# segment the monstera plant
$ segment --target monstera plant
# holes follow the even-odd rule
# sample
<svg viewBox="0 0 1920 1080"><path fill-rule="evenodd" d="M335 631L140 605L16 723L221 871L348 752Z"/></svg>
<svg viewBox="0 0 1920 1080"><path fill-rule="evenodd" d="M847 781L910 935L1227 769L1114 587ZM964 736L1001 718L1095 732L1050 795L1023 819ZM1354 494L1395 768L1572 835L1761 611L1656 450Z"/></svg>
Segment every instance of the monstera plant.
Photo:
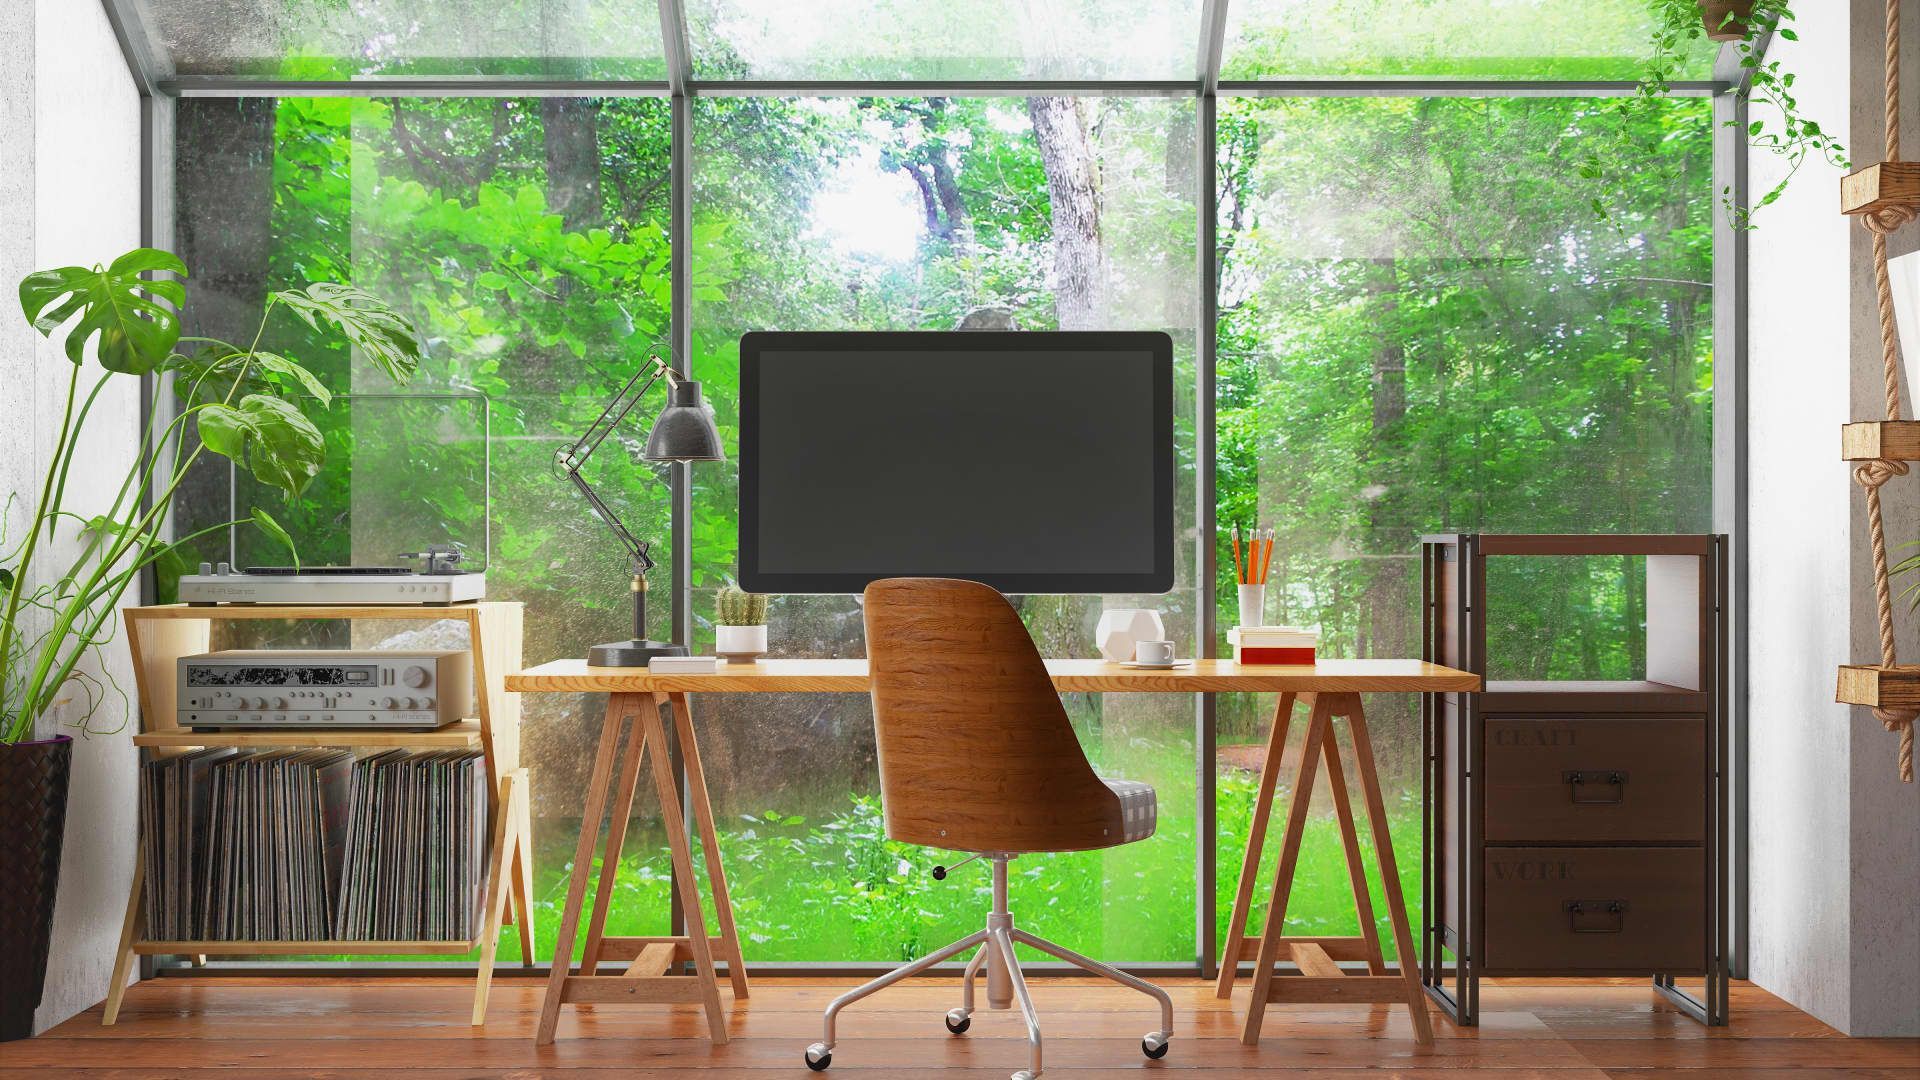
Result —
<svg viewBox="0 0 1920 1080"><path fill-rule="evenodd" d="M30 499L26 528L0 537L0 838L0 1040L28 1035L43 982L64 822L72 739L42 723L58 699L80 701L78 725L87 730L106 695L82 662L113 638L119 603L145 570L179 558L179 545L249 522L291 548L288 534L264 511L175 538L166 536L173 500L194 466L207 453L229 458L264 483L296 496L322 468L325 443L306 410L330 407L330 391L296 360L259 348L276 312L324 333L336 333L398 383L410 379L421 356L418 340L409 322L371 294L349 286L324 282L268 295L250 344L182 336L180 314L186 298L186 265L167 251L137 248L103 267L63 267L29 274L18 286L23 315L43 337L65 328L66 388L63 408L48 420L56 433L35 492L7 492L0 528ZM90 422L108 386L153 375L144 431L103 430ZM75 462L117 450L129 461L118 483ZM32 380L29 370L0 372L0 379Z"/></svg>

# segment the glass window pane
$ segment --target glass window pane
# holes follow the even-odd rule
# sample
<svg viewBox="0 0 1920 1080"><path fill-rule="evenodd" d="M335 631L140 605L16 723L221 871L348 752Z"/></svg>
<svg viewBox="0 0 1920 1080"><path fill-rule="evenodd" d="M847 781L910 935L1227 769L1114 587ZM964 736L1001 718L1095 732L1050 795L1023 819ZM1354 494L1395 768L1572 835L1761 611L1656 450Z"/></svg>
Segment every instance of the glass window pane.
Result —
<svg viewBox="0 0 1920 1080"><path fill-rule="evenodd" d="M1200 7L1198 0L944 0L940 3L894 0L687 0L687 16L696 76L705 79L1128 79L1196 79Z"/></svg>
<svg viewBox="0 0 1920 1080"><path fill-rule="evenodd" d="M225 0L136 0L157 44L178 74L243 76L284 80L472 76L662 80L666 77L659 13L653 0Z"/></svg>
<svg viewBox="0 0 1920 1080"><path fill-rule="evenodd" d="M251 500L294 528L308 561L384 563L441 537L409 535L395 523L471 520L475 459L465 437L434 439L439 426L470 433L476 391L489 401L492 511L488 598L524 601L526 661L584 655L590 645L631 636L630 571L619 545L552 466L554 453L580 434L668 330L669 105L661 99L189 98L178 102L175 182L178 249L190 267L185 333L250 342L269 292L319 281L350 282L388 300L409 314L426 343L426 359L408 392L430 395L382 413L366 395L392 386L339 343L280 310L268 324L261 346L301 362L335 391L357 391L323 417L330 459L320 478L290 505L274 493ZM536 923L543 956L552 941L599 727L602 697L530 694L523 702L523 760L532 773ZM670 637L670 505L664 477L629 454L662 402L659 388L589 462L588 477L635 535L654 544L652 636ZM668 920L665 848L652 794L642 794L627 843L631 863L612 925L618 933L664 933ZM196 475L178 505L179 535L227 519L227 470L216 465ZM343 643L347 623L255 626L274 647ZM224 543L191 553L187 562L225 560ZM372 646L394 631L385 625L352 643ZM517 956L514 933L502 947Z"/></svg>
<svg viewBox="0 0 1920 1080"><path fill-rule="evenodd" d="M1176 357L1178 576L1174 592L1154 597L1029 596L1013 598L1045 656L1095 656L1092 633L1103 606L1154 606L1186 655L1194 643L1192 396L1195 341L1196 104L1189 99L696 100L693 211L695 373L707 388L729 444L737 438L738 336L749 329L952 329L964 317L1012 321L1023 329L1161 329L1172 334ZM902 961L977 929L985 905L986 871L973 866L940 883L928 873L944 854L886 841L880 823L871 713L865 695L712 695L694 703L749 957L756 960ZM1024 924L1073 948L1118 961L1192 960L1194 953L1194 701L1183 695L1069 695L1067 705L1088 755L1102 774L1150 781L1159 791L1159 835L1105 852L1023 858L1016 864L1012 901ZM693 575L699 647L710 646L715 591L735 572L737 475L731 464L694 469ZM865 642L857 598L845 596L776 597L770 617L773 656L862 656ZM1055 267L1069 257L1095 271L1063 279Z"/></svg>
<svg viewBox="0 0 1920 1080"><path fill-rule="evenodd" d="M1230 5L1222 74L1225 79L1352 76L1378 78L1402 76L1475 78L1629 80L1640 78L1640 61L1649 53L1653 19L1644 0L1235 0ZM1708 79L1717 44L1701 39L1695 42L1675 76L1684 79Z"/></svg>
<svg viewBox="0 0 1920 1080"><path fill-rule="evenodd" d="M1221 523L1277 527L1265 622L1320 627L1323 655L1345 657L1418 655L1419 536L1435 532L1705 532L1711 525L1713 127L1710 102L1682 98L1631 109L1598 99L1223 99L1219 123L1219 232L1223 261L1216 406ZM1502 618L1488 628L1496 676L1634 678L1643 661L1632 652L1642 622L1643 560L1541 559L1499 570ZM1270 697L1222 696L1219 715L1221 923L1225 920L1274 702ZM1405 885L1418 883L1418 704L1407 695L1378 695L1367 702ZM1334 820L1315 817L1302 858L1304 888L1287 919L1304 934L1353 932ZM1236 609L1231 554L1223 549L1217 596L1224 626ZM1587 179L1573 164L1592 161L1601 175Z"/></svg>

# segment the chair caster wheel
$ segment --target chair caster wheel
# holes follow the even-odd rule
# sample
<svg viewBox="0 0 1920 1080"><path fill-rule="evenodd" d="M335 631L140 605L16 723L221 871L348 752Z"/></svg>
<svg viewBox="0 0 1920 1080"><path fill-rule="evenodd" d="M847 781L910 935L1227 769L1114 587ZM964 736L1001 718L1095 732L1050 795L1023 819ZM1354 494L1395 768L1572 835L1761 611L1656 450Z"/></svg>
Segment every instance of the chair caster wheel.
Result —
<svg viewBox="0 0 1920 1080"><path fill-rule="evenodd" d="M805 1061L808 1068L813 1071L818 1072L824 1071L831 1065L831 1049L822 1043L816 1043L809 1046L805 1052Z"/></svg>
<svg viewBox="0 0 1920 1080"><path fill-rule="evenodd" d="M1170 1037L1167 1033L1155 1032L1144 1037L1142 1041L1142 1052L1147 1058L1157 1060L1165 1057L1169 1049Z"/></svg>
<svg viewBox="0 0 1920 1080"><path fill-rule="evenodd" d="M970 1012L962 1009L953 1009L946 1014L944 1019L947 1030L954 1035L962 1034L969 1030L971 1023Z"/></svg>

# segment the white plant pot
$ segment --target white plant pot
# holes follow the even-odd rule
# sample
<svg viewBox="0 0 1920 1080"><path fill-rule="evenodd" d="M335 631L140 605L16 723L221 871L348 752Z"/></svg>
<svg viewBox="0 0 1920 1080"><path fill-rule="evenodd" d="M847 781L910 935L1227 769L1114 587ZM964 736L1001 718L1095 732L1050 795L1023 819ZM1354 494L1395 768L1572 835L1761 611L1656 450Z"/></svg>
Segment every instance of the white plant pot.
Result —
<svg viewBox="0 0 1920 1080"><path fill-rule="evenodd" d="M745 626L721 625L715 626L716 642L716 654L732 662L751 662L768 651L768 627L762 624Z"/></svg>
<svg viewBox="0 0 1920 1080"><path fill-rule="evenodd" d="M1143 640L1165 640L1165 630L1158 612L1150 609L1112 609L1102 612L1096 631L1096 643L1102 657L1109 662L1132 661L1135 657L1135 644Z"/></svg>

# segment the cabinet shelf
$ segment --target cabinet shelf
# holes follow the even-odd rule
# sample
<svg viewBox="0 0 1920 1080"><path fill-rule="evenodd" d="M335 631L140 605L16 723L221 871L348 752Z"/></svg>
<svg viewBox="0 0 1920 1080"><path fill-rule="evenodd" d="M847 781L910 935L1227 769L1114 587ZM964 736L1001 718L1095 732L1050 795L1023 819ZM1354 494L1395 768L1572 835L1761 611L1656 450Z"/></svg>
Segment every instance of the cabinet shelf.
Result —
<svg viewBox="0 0 1920 1080"><path fill-rule="evenodd" d="M1647 710L1703 711L1710 696L1705 692L1650 680L1546 681L1489 680L1482 701L1483 711L1507 713L1525 711L1622 711L1643 712Z"/></svg>
<svg viewBox="0 0 1920 1080"><path fill-rule="evenodd" d="M407 748L472 748L481 745L481 725L479 719L470 719L429 731L364 728L265 730L199 731L183 729L144 732L133 736L135 746L154 748L238 747L247 748L356 747Z"/></svg>

